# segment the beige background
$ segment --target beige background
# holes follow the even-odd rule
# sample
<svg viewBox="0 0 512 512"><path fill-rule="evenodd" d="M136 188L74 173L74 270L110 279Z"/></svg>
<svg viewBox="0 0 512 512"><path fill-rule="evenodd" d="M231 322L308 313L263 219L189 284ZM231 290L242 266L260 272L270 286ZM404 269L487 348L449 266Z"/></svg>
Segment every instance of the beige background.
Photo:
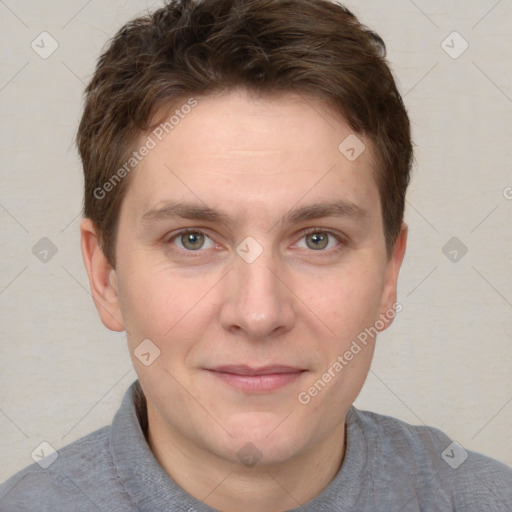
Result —
<svg viewBox="0 0 512 512"><path fill-rule="evenodd" d="M409 193L406 219L410 227L409 245L399 284L399 299L404 307L393 326L380 337L371 373L356 406L403 419L409 423L435 425L467 449L477 450L512 465L512 378L509 365L512 360L512 198L512 141L511 27L512 7L510 0L461 0L448 2L428 0L350 1L344 3L387 41L390 61L413 122L417 161ZM109 423L127 386L136 378L128 356L124 333L111 333L102 326L91 298L79 248L79 215L82 198L82 174L73 140L80 114L83 88L107 39L129 18L160 2L80 0L54 1L0 0L0 120L0 433L0 481L32 462L30 453L44 440L57 449L91 431ZM31 41L46 30L60 46L45 60L31 48ZM470 46L458 59L450 58L440 44L456 30ZM48 237L59 251L46 263L41 262L31 250L42 237ZM455 236L469 249L466 255L454 264L441 250ZM462 48L462 40L450 36L447 41L452 53Z"/></svg>

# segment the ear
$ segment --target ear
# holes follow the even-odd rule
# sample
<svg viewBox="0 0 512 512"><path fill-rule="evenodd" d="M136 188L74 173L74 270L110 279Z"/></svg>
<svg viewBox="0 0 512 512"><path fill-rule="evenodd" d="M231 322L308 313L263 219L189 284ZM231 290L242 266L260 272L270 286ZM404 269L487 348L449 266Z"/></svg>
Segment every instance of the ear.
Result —
<svg viewBox="0 0 512 512"><path fill-rule="evenodd" d="M100 246L94 223L91 219L85 218L80 224L82 257L88 274L91 291L94 302L104 325L110 330L120 332L124 330L121 311L119 304L117 278L114 270L108 262Z"/></svg>
<svg viewBox="0 0 512 512"><path fill-rule="evenodd" d="M405 253L407 241L408 229L408 225L402 222L401 229L399 234L395 242L392 253L387 263L386 270L385 284L382 298L380 315L385 315L388 320L380 331L385 330L392 322L395 315L390 318L389 311L401 311L401 306L397 308L397 285L398 277Z"/></svg>

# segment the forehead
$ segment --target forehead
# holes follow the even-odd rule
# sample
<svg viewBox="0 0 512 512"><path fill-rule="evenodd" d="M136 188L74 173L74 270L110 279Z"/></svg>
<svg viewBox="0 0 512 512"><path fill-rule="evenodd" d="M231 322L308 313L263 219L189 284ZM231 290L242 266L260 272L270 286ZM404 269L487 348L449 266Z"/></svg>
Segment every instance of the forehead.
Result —
<svg viewBox="0 0 512 512"><path fill-rule="evenodd" d="M251 205L262 211L279 206L289 208L307 197L326 200L343 199L364 209L374 207L375 200L379 201L374 175L373 147L368 139L352 131L345 121L324 103L314 98L291 94L268 97L255 97L239 89L212 96L198 97L194 108L180 108L180 104L164 108L155 113L154 120L163 120L162 124L153 127L151 132L141 135L139 145L150 139L152 148L136 167L125 201L131 204L130 210L137 213L137 222L141 221L143 214L170 199L189 202L193 200L224 209L237 205L247 211ZM184 99L182 105L193 104Z"/></svg>

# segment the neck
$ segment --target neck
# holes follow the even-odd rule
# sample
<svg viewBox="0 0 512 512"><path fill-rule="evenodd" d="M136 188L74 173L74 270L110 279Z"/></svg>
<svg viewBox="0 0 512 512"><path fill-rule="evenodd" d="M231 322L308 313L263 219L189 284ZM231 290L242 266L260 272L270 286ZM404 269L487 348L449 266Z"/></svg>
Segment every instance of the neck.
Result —
<svg viewBox="0 0 512 512"><path fill-rule="evenodd" d="M259 463L252 467L247 467L241 463L223 458L172 427L148 403L148 428L147 439L154 456L167 473L178 485L195 498L213 508L227 512L281 512L299 507L312 499L325 489L335 477L341 466L345 451L345 426L343 421L340 427L332 431L328 438L287 460L274 464L263 465Z"/></svg>

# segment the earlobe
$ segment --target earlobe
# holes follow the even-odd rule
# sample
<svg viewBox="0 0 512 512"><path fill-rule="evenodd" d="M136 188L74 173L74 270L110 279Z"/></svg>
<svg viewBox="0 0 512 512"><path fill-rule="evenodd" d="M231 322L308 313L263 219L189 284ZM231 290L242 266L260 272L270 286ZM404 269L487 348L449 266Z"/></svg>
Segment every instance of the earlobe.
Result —
<svg viewBox="0 0 512 512"><path fill-rule="evenodd" d="M81 235L81 247L83 260L89 279L91 293L98 312L103 323L108 329L119 332L124 330L118 295L118 285L116 272L111 266L105 257L103 251L100 246L95 226L92 220L86 218L82 220L80 227Z"/></svg>

